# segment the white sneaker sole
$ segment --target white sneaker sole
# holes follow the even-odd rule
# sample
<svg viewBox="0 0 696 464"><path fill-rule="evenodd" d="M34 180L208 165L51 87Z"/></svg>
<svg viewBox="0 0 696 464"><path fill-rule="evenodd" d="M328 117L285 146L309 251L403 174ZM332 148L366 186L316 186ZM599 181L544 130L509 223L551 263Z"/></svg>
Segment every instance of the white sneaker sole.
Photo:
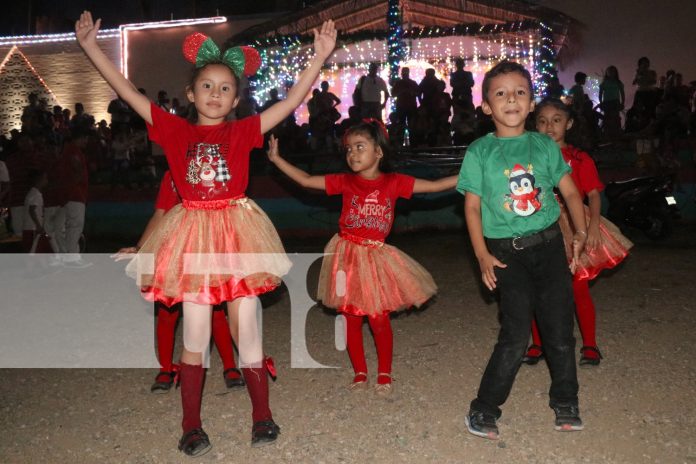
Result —
<svg viewBox="0 0 696 464"><path fill-rule="evenodd" d="M499 434L492 432L488 432L488 433L476 430L471 427L469 420L469 416L465 416L465 421L468 431L475 436L491 440L495 440L499 439Z"/></svg>

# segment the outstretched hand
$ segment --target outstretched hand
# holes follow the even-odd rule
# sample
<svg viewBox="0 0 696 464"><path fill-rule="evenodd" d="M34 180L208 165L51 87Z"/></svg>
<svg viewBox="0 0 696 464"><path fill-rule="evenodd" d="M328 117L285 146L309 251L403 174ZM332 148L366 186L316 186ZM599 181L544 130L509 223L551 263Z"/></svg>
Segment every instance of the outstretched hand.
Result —
<svg viewBox="0 0 696 464"><path fill-rule="evenodd" d="M269 160L274 164L280 157L278 146L278 139L272 134L269 139L269 147L267 153Z"/></svg>
<svg viewBox="0 0 696 464"><path fill-rule="evenodd" d="M114 259L114 261L119 261L128 259L132 259L138 252L138 247L126 247L122 248L112 255L110 257Z"/></svg>
<svg viewBox="0 0 696 464"><path fill-rule="evenodd" d="M85 10L80 16L80 17L75 24L75 31L78 42L83 48L96 43L96 36L101 24L101 19L99 19L95 22L93 21L91 13Z"/></svg>
<svg viewBox="0 0 696 464"><path fill-rule="evenodd" d="M337 33L333 20L327 20L322 25L320 31L313 29L314 37L314 49L317 56L324 60L328 58L335 48Z"/></svg>

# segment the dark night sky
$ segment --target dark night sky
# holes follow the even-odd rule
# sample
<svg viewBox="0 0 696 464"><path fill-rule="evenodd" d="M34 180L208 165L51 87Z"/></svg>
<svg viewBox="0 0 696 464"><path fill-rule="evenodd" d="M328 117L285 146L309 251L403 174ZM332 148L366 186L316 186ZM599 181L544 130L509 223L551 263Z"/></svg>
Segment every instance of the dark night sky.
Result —
<svg viewBox="0 0 696 464"><path fill-rule="evenodd" d="M276 0L256 0L252 1L234 0L26 0L10 3L12 0L3 0L3 13L0 17L0 36L28 34L30 8L32 17L49 16L55 18L60 29L50 32L69 32L82 10L88 9L97 17L102 17L105 28L116 27L120 24L144 21L149 13L150 19L160 20L169 19L172 12L175 19L190 18L196 13L197 17L214 16L218 9L222 15L248 14L272 11ZM33 23L31 33L35 32Z"/></svg>

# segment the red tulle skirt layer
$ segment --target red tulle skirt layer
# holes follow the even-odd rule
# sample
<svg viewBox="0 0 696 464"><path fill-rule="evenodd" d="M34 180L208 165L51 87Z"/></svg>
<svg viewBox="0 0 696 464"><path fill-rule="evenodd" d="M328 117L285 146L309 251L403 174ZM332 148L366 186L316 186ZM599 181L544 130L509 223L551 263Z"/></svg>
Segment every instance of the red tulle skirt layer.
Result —
<svg viewBox="0 0 696 464"><path fill-rule="evenodd" d="M577 269L574 276L574 280L593 280L603 269L610 269L616 266L625 259L633 243L621 233L618 227L604 217L600 217L599 231L600 235L600 245L592 250L586 247L580 258ZM566 207L562 204L559 222L564 239L565 247L569 262L572 258L572 243L574 232ZM589 226L590 215L589 208L584 206L586 221Z"/></svg>
<svg viewBox="0 0 696 464"><path fill-rule="evenodd" d="M318 297L325 306L356 316L375 316L422 305L437 292L437 287L431 275L417 262L393 246L372 241L362 241L358 238L343 238L336 234L326 246L320 274L318 289Z"/></svg>
<svg viewBox="0 0 696 464"><path fill-rule="evenodd" d="M173 208L163 217L155 230L126 269L127 274L136 279L145 298L151 301L158 301L168 306L184 301L202 304L217 304L241 297L258 295L275 289L291 266L278 235L267 215L251 200L244 198L235 200L224 200L209 202L186 202L186 207L179 205Z"/></svg>

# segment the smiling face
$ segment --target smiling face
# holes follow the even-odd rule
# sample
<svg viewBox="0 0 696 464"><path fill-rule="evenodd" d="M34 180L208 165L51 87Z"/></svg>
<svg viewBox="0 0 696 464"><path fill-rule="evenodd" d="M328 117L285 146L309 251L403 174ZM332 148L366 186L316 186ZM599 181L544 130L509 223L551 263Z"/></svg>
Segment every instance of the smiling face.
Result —
<svg viewBox="0 0 696 464"><path fill-rule="evenodd" d="M510 137L521 135L524 131L525 122L528 115L534 108L534 103L527 79L521 74L517 72L509 72L491 78L482 107L485 114L491 115L496 127L496 135L500 137Z"/></svg>
<svg viewBox="0 0 696 464"><path fill-rule="evenodd" d="M380 173L379 166L380 160L383 156L382 150L375 141L366 135L360 133L356 133L347 136L345 141L346 161L353 172L360 175L365 178L372 179L378 177Z"/></svg>
<svg viewBox="0 0 696 464"><path fill-rule="evenodd" d="M223 122L225 118L236 106L238 102L237 93L237 81L229 67L221 64L210 64L200 70L192 87L187 90L187 96L190 102L193 102L198 113L198 125L211 125Z"/></svg>
<svg viewBox="0 0 696 464"><path fill-rule="evenodd" d="M536 118L536 127L538 132L546 134L554 140L560 147L566 147L565 136L567 131L572 127L573 121L569 116L567 112L555 107L551 105L546 105L538 111Z"/></svg>

